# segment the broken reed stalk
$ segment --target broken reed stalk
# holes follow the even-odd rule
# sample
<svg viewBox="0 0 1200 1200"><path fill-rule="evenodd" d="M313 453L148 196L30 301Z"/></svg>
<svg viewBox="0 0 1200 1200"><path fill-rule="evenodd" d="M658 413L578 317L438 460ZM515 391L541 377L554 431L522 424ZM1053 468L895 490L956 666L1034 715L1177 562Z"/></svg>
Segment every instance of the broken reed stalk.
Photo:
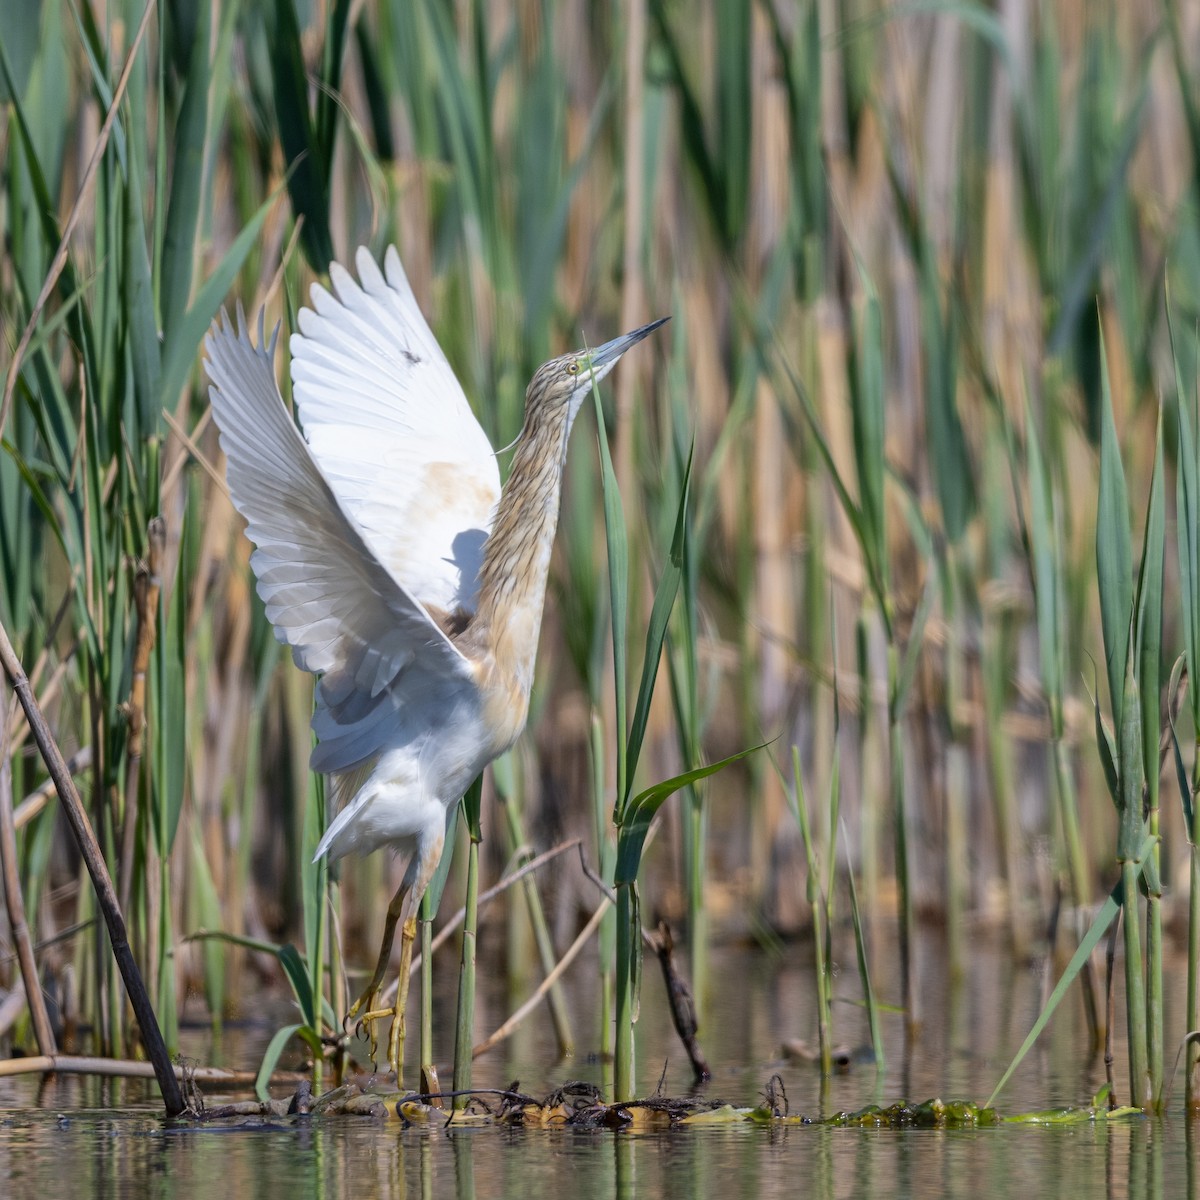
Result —
<svg viewBox="0 0 1200 1200"><path fill-rule="evenodd" d="M43 1055L54 1055L57 1047L41 990L34 950L27 924L20 883L12 792L12 779L7 732L10 722L7 718L0 722L0 865L3 871L3 886L8 916L38 1048Z"/></svg>
<svg viewBox="0 0 1200 1200"><path fill-rule="evenodd" d="M153 1067L168 1116L181 1116L186 1110L178 1079L172 1066L162 1034L138 967L128 942L125 923L113 884L89 821L62 754L38 705L4 627L0 623L0 662L21 704L43 759L54 782L74 838L86 865L108 928L112 950L140 1030L144 1047Z"/></svg>
<svg viewBox="0 0 1200 1200"><path fill-rule="evenodd" d="M148 551L145 563L140 565L135 578L134 593L137 616L136 638L127 711L128 729L128 749L120 867L121 890L120 899L123 911L129 909L133 874L145 724L146 679L157 631L157 617L161 580L161 567L166 538L166 526L162 516L156 516L148 523Z"/></svg>

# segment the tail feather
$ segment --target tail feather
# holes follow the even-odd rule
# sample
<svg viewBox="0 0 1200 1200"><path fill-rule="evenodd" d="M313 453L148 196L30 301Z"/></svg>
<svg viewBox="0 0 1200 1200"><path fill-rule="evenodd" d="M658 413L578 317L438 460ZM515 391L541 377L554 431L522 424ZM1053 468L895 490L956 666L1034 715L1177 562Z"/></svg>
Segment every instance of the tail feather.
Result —
<svg viewBox="0 0 1200 1200"><path fill-rule="evenodd" d="M378 756L374 756L351 770L330 775L331 799L337 814L328 826L315 852L314 863L328 854L331 860L339 858L351 848L337 849L336 844L366 800L365 795L360 802L359 796L378 761Z"/></svg>

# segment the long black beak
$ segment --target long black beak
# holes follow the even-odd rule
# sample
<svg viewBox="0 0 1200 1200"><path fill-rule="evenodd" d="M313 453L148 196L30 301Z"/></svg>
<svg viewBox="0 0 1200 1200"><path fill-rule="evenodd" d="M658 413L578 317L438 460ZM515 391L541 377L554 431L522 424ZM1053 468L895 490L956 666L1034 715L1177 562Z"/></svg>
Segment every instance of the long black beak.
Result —
<svg viewBox="0 0 1200 1200"><path fill-rule="evenodd" d="M603 344L590 353L590 368L594 370L614 362L635 344L646 337L671 318L663 317Z"/></svg>

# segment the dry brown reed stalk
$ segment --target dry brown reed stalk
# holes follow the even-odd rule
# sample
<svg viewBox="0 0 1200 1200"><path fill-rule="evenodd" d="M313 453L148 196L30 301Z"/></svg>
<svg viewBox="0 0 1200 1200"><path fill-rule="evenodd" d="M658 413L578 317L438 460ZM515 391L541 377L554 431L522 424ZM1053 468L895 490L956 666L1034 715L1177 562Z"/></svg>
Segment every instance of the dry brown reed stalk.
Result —
<svg viewBox="0 0 1200 1200"><path fill-rule="evenodd" d="M97 899L108 928L113 955L119 969L169 1116L180 1116L186 1108L178 1082L171 1066L163 1037L140 972L129 945L123 915L107 867L63 756L39 707L4 627L0 624L0 663L23 708L42 757L53 780L78 848L91 876Z"/></svg>
<svg viewBox="0 0 1200 1200"><path fill-rule="evenodd" d="M3 873L3 886L9 923L17 954L19 968L31 1016L36 1043L42 1054L55 1054L57 1046L42 993L32 941L27 924L19 871L13 803L11 763L7 734L8 721L0 722L0 867Z"/></svg>
<svg viewBox="0 0 1200 1200"><path fill-rule="evenodd" d="M84 1056L56 1055L31 1056L15 1059L0 1060L0 1078L40 1073L77 1074L103 1078L156 1079L152 1064L141 1061ZM218 1088L253 1088L258 1073L207 1066L171 1064L170 1071L177 1084L184 1082ZM296 1085L309 1079L307 1073L275 1071L270 1078L271 1084Z"/></svg>

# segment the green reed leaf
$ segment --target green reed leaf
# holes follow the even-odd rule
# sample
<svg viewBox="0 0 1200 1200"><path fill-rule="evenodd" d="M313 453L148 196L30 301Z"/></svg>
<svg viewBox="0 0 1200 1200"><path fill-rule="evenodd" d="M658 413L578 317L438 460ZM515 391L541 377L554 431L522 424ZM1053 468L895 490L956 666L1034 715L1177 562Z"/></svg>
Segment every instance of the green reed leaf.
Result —
<svg viewBox="0 0 1200 1200"><path fill-rule="evenodd" d="M767 745L763 743L729 756L715 763L689 770L652 786L639 793L629 802L624 820L619 829L616 871L614 881L618 886L635 884L639 870L643 846L651 824L658 811L669 797L686 786L713 775L725 767L748 756Z"/></svg>
<svg viewBox="0 0 1200 1200"><path fill-rule="evenodd" d="M1043 683L1049 705L1052 731L1055 737L1061 736L1064 676L1062 634L1060 615L1061 565L1057 547L1053 495L1032 413L1027 402L1025 411L1027 464L1030 505L1029 533L1033 556L1036 616Z"/></svg>
<svg viewBox="0 0 1200 1200"><path fill-rule="evenodd" d="M1128 497L1119 441L1115 427L1107 362L1101 337L1101 408L1100 471L1096 534L1096 559L1106 667L1114 726L1119 731L1122 726L1125 678L1130 641L1130 627L1133 605L1133 579Z"/></svg>
<svg viewBox="0 0 1200 1200"><path fill-rule="evenodd" d="M649 719L651 704L665 636L682 577L687 537L687 512L692 459L690 453L682 481L671 548L656 590L647 631L639 687L628 737L628 751L624 797L620 804L621 812L625 810Z"/></svg>
<svg viewBox="0 0 1200 1200"><path fill-rule="evenodd" d="M1156 429L1156 446L1149 504L1147 510L1135 605L1138 686L1141 699L1141 722L1143 737L1143 773L1150 790L1150 808L1157 808L1159 787L1160 691L1163 621L1163 579L1165 552L1165 519L1162 412L1160 407Z"/></svg>
<svg viewBox="0 0 1200 1200"><path fill-rule="evenodd" d="M211 2L205 0L198 5L183 100L175 130L171 186L162 245L161 306L164 340L168 340L176 325L185 318L191 294L196 238L204 190L203 183L208 132L208 111L211 74L210 53Z"/></svg>

